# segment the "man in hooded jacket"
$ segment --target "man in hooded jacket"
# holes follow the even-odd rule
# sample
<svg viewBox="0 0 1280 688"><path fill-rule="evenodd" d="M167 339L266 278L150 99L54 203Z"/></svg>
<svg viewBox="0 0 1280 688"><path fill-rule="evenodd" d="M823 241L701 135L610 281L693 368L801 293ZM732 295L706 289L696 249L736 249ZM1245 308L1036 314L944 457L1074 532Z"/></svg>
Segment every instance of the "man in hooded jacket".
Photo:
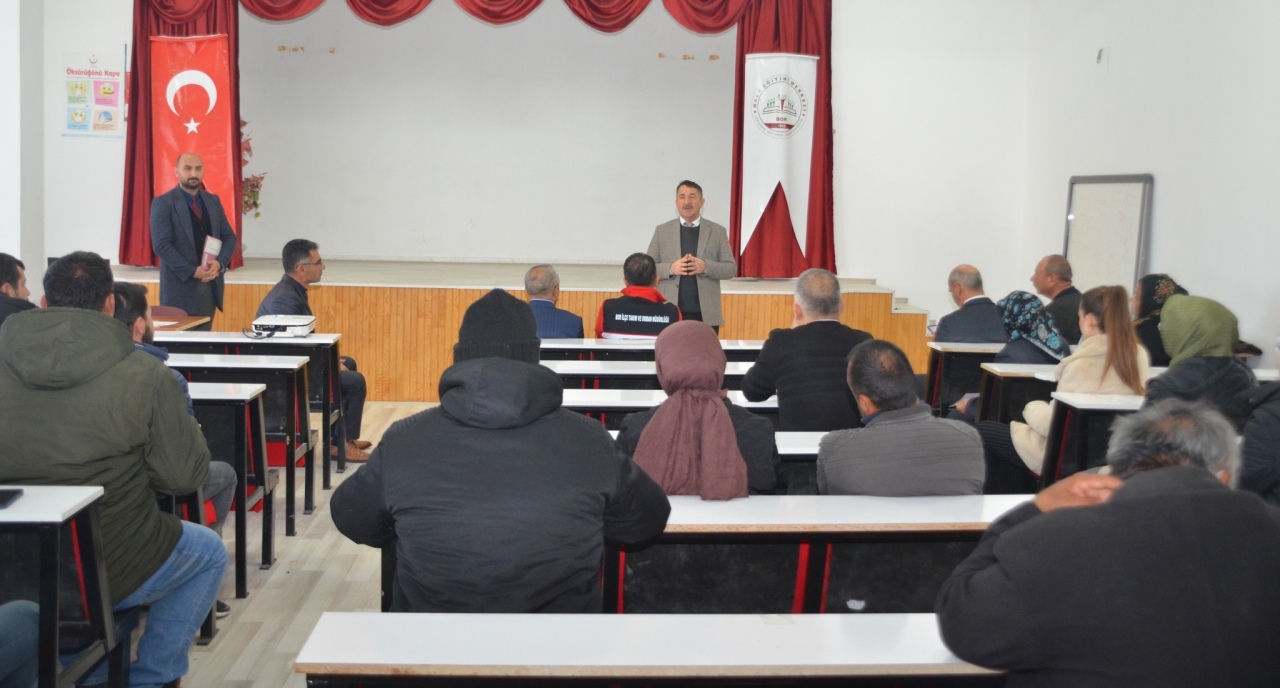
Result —
<svg viewBox="0 0 1280 688"><path fill-rule="evenodd" d="M153 491L178 496L196 491L208 473L210 454L197 421L187 414L182 392L170 371L157 358L136 350L128 330L114 319L113 279L108 261L93 253L73 252L56 261L44 275L45 308L17 313L9 318L0 332L0 484L37 485L102 485L105 492L100 504L102 542L113 608L118 611L148 605L149 611L130 676L132 685L161 685L181 678L187 671L189 645L212 605L228 558L222 540L210 530L159 511ZM104 664L83 683L92 684L106 673Z"/></svg>
<svg viewBox="0 0 1280 688"><path fill-rule="evenodd" d="M452 366L440 377L440 405L398 422L387 431L367 464L335 490L330 506L334 521L341 533L359 544L396 547L398 560L391 604L392 612L587 613L601 611L599 570L605 538L625 543L641 543L662 533L671 507L661 489L616 447L599 422L561 408L563 386L555 373L538 364L540 343L531 307L498 288L473 303L464 316Z"/></svg>

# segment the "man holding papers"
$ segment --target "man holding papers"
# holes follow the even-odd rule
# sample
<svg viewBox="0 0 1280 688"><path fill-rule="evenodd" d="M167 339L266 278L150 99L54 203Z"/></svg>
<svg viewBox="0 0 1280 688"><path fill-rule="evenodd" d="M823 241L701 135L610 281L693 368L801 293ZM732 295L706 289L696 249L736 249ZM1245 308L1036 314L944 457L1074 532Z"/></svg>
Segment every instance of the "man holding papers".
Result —
<svg viewBox="0 0 1280 688"><path fill-rule="evenodd" d="M224 285L223 274L236 248L237 240L218 197L202 189L203 161L199 155L189 152L180 155L175 168L178 185L152 200L150 224L152 247L161 260L160 297L161 305L180 307L190 315L210 316L211 321L195 329L211 330L213 312L221 309Z"/></svg>

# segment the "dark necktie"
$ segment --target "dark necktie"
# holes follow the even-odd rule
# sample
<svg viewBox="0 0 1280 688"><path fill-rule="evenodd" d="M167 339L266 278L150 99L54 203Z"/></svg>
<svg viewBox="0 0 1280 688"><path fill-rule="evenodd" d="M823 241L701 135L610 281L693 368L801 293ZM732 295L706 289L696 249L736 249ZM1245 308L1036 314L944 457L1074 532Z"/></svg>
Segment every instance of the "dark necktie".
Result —
<svg viewBox="0 0 1280 688"><path fill-rule="evenodd" d="M192 195L189 199L191 209L197 220L202 220L202 213L197 196Z"/></svg>

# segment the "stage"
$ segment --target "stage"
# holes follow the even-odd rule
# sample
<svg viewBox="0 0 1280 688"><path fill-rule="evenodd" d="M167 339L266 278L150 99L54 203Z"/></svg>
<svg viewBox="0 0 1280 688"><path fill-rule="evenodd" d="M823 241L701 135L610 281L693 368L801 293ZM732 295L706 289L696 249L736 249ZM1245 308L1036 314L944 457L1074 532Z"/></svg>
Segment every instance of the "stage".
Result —
<svg viewBox="0 0 1280 688"><path fill-rule="evenodd" d="M490 288L501 287L524 299L523 278L529 264L328 260L322 283L311 286L309 298L318 322L317 331L342 333L341 352L356 359L368 383L370 401L438 401L437 388L440 373L452 363L452 349L464 310ZM897 343L908 355L917 372L925 372L927 311L895 302L893 291L868 279L840 277L844 304L843 323ZM722 305L726 323L719 332L724 339L764 339L772 329L791 326L794 280L738 279L722 282ZM214 318L213 330L236 331L249 325L261 299L283 274L279 259L253 258L226 275L225 311ZM555 266L561 280L560 307L582 316L590 337L601 300L615 296L623 284L620 264L560 264ZM153 303L158 303L158 269L112 266L117 279L147 284Z"/></svg>

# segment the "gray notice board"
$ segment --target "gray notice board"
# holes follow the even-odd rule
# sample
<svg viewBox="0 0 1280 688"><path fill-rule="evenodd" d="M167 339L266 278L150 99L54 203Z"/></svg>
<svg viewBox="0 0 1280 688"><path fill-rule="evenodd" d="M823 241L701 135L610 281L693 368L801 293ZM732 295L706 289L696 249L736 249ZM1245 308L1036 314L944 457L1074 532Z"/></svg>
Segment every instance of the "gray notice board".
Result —
<svg viewBox="0 0 1280 688"><path fill-rule="evenodd" d="M1152 197L1154 178L1149 174L1131 175L1075 176L1070 178L1065 236L1064 254L1070 261L1074 275L1073 280L1082 290L1101 285L1122 285L1129 291L1147 269Z"/></svg>

